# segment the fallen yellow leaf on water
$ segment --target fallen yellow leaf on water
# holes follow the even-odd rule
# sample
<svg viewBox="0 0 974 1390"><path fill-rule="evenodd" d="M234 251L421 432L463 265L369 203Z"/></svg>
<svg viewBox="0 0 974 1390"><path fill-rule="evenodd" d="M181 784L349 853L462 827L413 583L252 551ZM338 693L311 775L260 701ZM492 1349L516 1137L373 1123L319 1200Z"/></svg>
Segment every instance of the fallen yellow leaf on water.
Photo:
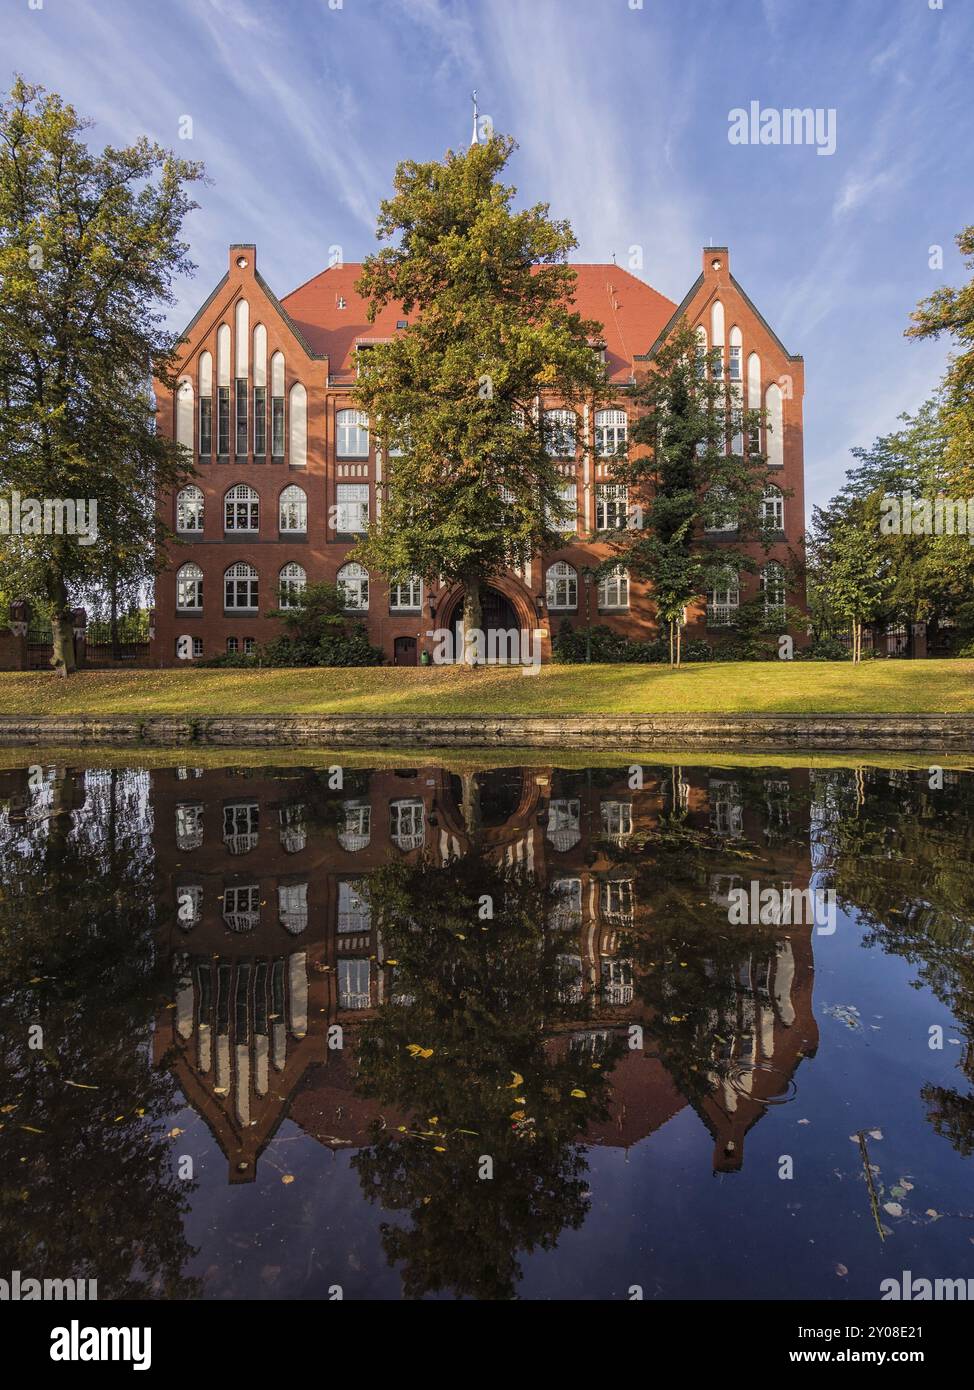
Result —
<svg viewBox="0 0 974 1390"><path fill-rule="evenodd" d="M183 1129L175 1127L169 1132L168 1138L175 1138L179 1136L184 1133Z"/></svg>
<svg viewBox="0 0 974 1390"><path fill-rule="evenodd" d="M517 1121L523 1120L525 1117L525 1110L517 1110L510 1115L510 1119Z"/></svg>
<svg viewBox="0 0 974 1390"><path fill-rule="evenodd" d="M444 1146L434 1146L434 1151L439 1152L445 1152L446 1150Z"/></svg>
<svg viewBox="0 0 974 1390"><path fill-rule="evenodd" d="M32 1126L26 1125L21 1125L20 1128L28 1132L36 1134L43 1134L43 1131Z"/></svg>
<svg viewBox="0 0 974 1390"><path fill-rule="evenodd" d="M80 1089L92 1089L90 1090L98 1089L98 1087L90 1084L80 1083L76 1083L68 1079L65 1079L65 1084Z"/></svg>
<svg viewBox="0 0 974 1390"><path fill-rule="evenodd" d="M294 1182L294 1175L287 1174L282 1176L281 1181L283 1185L288 1185Z"/></svg>
<svg viewBox="0 0 974 1390"><path fill-rule="evenodd" d="M517 1097L513 1099L515 1099L515 1104L522 1105L526 1104L526 1098L522 1097Z"/></svg>
<svg viewBox="0 0 974 1390"><path fill-rule="evenodd" d="M420 1058L427 1059L433 1055L433 1048L424 1048L420 1045L415 1043L407 1046L407 1050L413 1058Z"/></svg>
<svg viewBox="0 0 974 1390"><path fill-rule="evenodd" d="M513 1080L508 1088L515 1089L524 1084L524 1079L522 1075L515 1071L512 1072Z"/></svg>
<svg viewBox="0 0 974 1390"><path fill-rule="evenodd" d="M577 1098L586 1098L586 1092L579 1088L574 1088L570 1093L571 1096Z"/></svg>

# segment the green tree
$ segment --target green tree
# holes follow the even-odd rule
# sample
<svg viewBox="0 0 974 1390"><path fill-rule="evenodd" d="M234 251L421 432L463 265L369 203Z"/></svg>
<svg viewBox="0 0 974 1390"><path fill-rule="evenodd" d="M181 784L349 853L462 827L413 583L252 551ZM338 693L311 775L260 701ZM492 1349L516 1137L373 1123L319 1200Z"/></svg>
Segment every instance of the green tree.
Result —
<svg viewBox="0 0 974 1390"><path fill-rule="evenodd" d="M164 529L154 510L156 490L178 484L192 471L187 455L172 441L156 432L151 375L171 386L175 336L164 328L160 307L173 302L172 280L193 269L179 231L192 207L187 189L203 177L201 165L184 161L143 138L127 148L92 152L80 138L90 125L58 96L18 79L0 110L0 455L0 487L28 499L82 499L97 506L93 544L70 534L14 534L0 539L4 589L37 599L52 612L55 666L62 675L75 668L70 604L87 583L114 584L146 574Z"/></svg>
<svg viewBox="0 0 974 1390"><path fill-rule="evenodd" d="M950 486L958 495L974 496L974 277L960 288L942 287L918 304L911 316L912 324L906 330L906 336L920 339L938 338L945 333L955 341L958 351L950 357L943 385L944 395L943 411L945 432L944 467ZM968 268L974 271L974 224L957 234L956 242Z"/></svg>
<svg viewBox="0 0 974 1390"><path fill-rule="evenodd" d="M614 560L651 584L660 622L668 625L671 664L680 665L683 613L685 606L712 587L719 587L724 574L757 569L754 560L734 544L707 532L706 527L734 518L737 542L761 536L761 496L767 481L766 457L743 446L760 423L760 412L744 409L740 391L716 371L720 353L701 354L695 330L683 319L660 348L646 377L627 393L640 412L631 432L631 445L646 447L642 452L629 451L612 465L616 481L626 484L635 503L628 526L613 534Z"/></svg>
<svg viewBox="0 0 974 1390"><path fill-rule="evenodd" d="M555 528L568 515L558 493L562 480L536 403L541 396L571 410L606 397L605 373L593 346L601 337L601 326L572 310L575 276L565 259L576 243L568 222L551 220L546 204L513 211L514 189L497 181L515 147L513 139L496 135L460 154L449 152L442 163L402 163L396 171L394 196L382 204L378 221L379 240L395 241L366 260L357 288L370 300L370 318L393 301L417 318L390 342L370 348L355 394L385 446L388 492L381 513L356 551L363 562L396 579L413 573L463 585L467 660L473 660L471 631L481 626L481 591L491 578L522 556L560 543Z"/></svg>
<svg viewBox="0 0 974 1390"><path fill-rule="evenodd" d="M893 584L892 571L893 553L886 537L880 533L881 492L877 490L868 496L833 500L828 509L815 508L809 544L810 564L819 601L839 622L850 625L852 639L852 658L857 664L861 659L863 625L881 618Z"/></svg>

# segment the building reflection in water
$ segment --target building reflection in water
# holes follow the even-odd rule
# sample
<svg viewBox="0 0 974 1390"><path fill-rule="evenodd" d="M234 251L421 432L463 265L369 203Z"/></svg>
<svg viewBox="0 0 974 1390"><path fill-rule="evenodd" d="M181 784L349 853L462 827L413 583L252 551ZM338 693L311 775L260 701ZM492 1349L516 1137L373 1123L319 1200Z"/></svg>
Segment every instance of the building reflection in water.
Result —
<svg viewBox="0 0 974 1390"><path fill-rule="evenodd" d="M730 928L726 914L730 891L757 878L763 886L808 888L810 876L808 771L669 769L567 771L554 768L473 769L461 775L433 766L374 771L329 771L171 768L152 772L153 837L164 947L172 961L174 1006L159 1012L152 1046L227 1155L231 1183L253 1181L260 1154L286 1115L326 1147L364 1147L380 1127L409 1125L410 1096L401 1096L401 1110L362 1092L357 1061L361 1038L385 1008L412 1004L400 985L404 962L390 961L368 885L389 864L405 863L432 875L463 860L534 883L547 894L537 932L553 945L554 1000L543 1025L546 1054L593 1067L608 1058L605 1112L587 1116L577 1141L629 1148L690 1104L713 1137L714 1170L740 1169L749 1128L793 1089L799 1065L818 1045L812 1006L812 927Z"/></svg>

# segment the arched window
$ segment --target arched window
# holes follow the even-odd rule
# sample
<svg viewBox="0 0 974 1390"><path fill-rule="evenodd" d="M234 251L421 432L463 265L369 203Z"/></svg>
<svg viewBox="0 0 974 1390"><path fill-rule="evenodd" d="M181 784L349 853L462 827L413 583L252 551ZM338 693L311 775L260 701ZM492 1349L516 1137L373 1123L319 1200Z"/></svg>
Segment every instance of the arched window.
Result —
<svg viewBox="0 0 974 1390"><path fill-rule="evenodd" d="M307 533L307 497L303 489L295 485L290 485L281 492L279 500L279 528L281 532Z"/></svg>
<svg viewBox="0 0 974 1390"><path fill-rule="evenodd" d="M271 357L271 447L272 457L283 458L285 453L285 361L283 353L276 351Z"/></svg>
<svg viewBox="0 0 974 1390"><path fill-rule="evenodd" d="M279 577L279 605L281 609L301 608L306 584L306 573L302 566L295 562L291 562L282 567Z"/></svg>
<svg viewBox="0 0 974 1390"><path fill-rule="evenodd" d="M225 586L224 607L228 609L256 612L258 608L258 574L256 569L247 562L238 562L227 569L224 576Z"/></svg>
<svg viewBox="0 0 974 1390"><path fill-rule="evenodd" d="M573 610L577 609L578 593L578 578L576 569L565 561L559 561L548 568L546 575L546 601L549 609L566 610Z"/></svg>
<svg viewBox="0 0 974 1390"><path fill-rule="evenodd" d="M739 603L739 577L732 571L727 569L715 582L715 587L709 592L707 602L707 626L712 627L722 627L731 626L736 620Z"/></svg>
<svg viewBox="0 0 974 1390"><path fill-rule="evenodd" d="M189 451L193 451L194 441L194 423L195 411L193 382L186 376L179 381L176 393L176 442Z"/></svg>
<svg viewBox="0 0 974 1390"><path fill-rule="evenodd" d="M706 378L707 372L708 337L706 328L702 325L698 325L696 329L697 344L696 355L696 376L701 379Z"/></svg>
<svg viewBox="0 0 974 1390"><path fill-rule="evenodd" d="M709 490L705 500L705 531L711 533L736 531L738 527L738 516L726 491L718 486Z"/></svg>
<svg viewBox="0 0 974 1390"><path fill-rule="evenodd" d="M416 575L412 575L401 581L394 581L390 583L390 609L394 611L410 611L415 612L421 610L422 604L422 579Z"/></svg>
<svg viewBox="0 0 974 1390"><path fill-rule="evenodd" d="M714 369L714 375L717 380L723 377L724 367L725 334L724 329L724 310L721 301L714 301L711 312L711 348L720 352L715 352Z"/></svg>
<svg viewBox="0 0 974 1390"><path fill-rule="evenodd" d="M391 838L400 850L408 852L422 847L425 840L425 810L423 802L418 799L411 798L394 801L390 803L391 824L390 829Z"/></svg>
<svg viewBox="0 0 974 1390"><path fill-rule="evenodd" d="M307 467L307 393L303 384L296 382L290 389L289 430L289 462L292 467Z"/></svg>
<svg viewBox="0 0 974 1390"><path fill-rule="evenodd" d="M176 499L176 532L199 534L203 533L204 517L204 494L198 487L191 485L179 490Z"/></svg>
<svg viewBox="0 0 974 1390"><path fill-rule="evenodd" d="M336 417L337 433L337 453L339 457L369 457L369 424L367 414L363 411L351 409L338 410Z"/></svg>
<svg viewBox="0 0 974 1390"><path fill-rule="evenodd" d="M767 434L766 447L767 462L770 467L783 467L783 400L781 387L773 382L768 388L766 394L766 430Z"/></svg>
<svg viewBox="0 0 974 1390"><path fill-rule="evenodd" d="M598 605L600 609L618 609L629 608L629 577L628 572L622 565L618 565L609 573L600 578L598 586Z"/></svg>
<svg viewBox="0 0 974 1390"><path fill-rule="evenodd" d="M356 562L341 566L337 576L337 583L344 607L349 610L366 611L369 606L369 578L367 570Z"/></svg>
<svg viewBox="0 0 974 1390"><path fill-rule="evenodd" d="M785 576L784 568L778 561L767 561L762 568L760 576L765 618L769 619L774 618L784 618L786 603Z"/></svg>
<svg viewBox="0 0 974 1390"><path fill-rule="evenodd" d="M208 461L212 451L212 392L213 370L212 356L207 350L200 354L199 363L199 451L202 461Z"/></svg>
<svg viewBox="0 0 974 1390"><path fill-rule="evenodd" d="M255 532L259 530L259 495L256 490L245 484L238 484L227 491L224 497L225 512L224 521L225 532Z"/></svg>
<svg viewBox="0 0 974 1390"><path fill-rule="evenodd" d="M771 531L784 531L784 499L781 490L773 484L769 484L764 488L761 507L761 523L763 529Z"/></svg>
<svg viewBox="0 0 974 1390"><path fill-rule="evenodd" d="M608 457L625 454L627 442L628 423L626 410L618 409L606 409L595 412L595 438L597 454L601 457Z"/></svg>
<svg viewBox="0 0 974 1390"><path fill-rule="evenodd" d="M576 454L576 419L573 411L566 409L553 409L545 411L544 419L546 447L548 456L562 458L574 458Z"/></svg>
<svg viewBox="0 0 974 1390"><path fill-rule="evenodd" d="M730 329L729 340L728 371L729 379L733 382L740 382L742 378L742 333L739 327L735 326Z"/></svg>
<svg viewBox="0 0 974 1390"><path fill-rule="evenodd" d="M760 412L762 405L761 376L761 363L759 355L753 352L749 354L747 366L747 407L749 411ZM748 437L748 451L751 456L761 455L761 431L760 420L756 419L750 426Z"/></svg>
<svg viewBox="0 0 974 1390"><path fill-rule="evenodd" d="M176 608L182 611L200 611L203 605L203 570L194 563L187 563L179 568L176 575Z"/></svg>

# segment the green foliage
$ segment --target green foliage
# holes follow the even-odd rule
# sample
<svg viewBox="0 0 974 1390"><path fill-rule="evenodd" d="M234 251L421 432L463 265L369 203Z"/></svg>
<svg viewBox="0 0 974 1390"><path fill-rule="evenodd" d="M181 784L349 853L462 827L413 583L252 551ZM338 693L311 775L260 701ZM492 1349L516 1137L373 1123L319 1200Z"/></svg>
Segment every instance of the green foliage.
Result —
<svg viewBox="0 0 974 1390"><path fill-rule="evenodd" d="M572 307L576 273L565 262L576 241L567 222L551 220L545 204L514 211L514 189L497 182L515 146L512 139L498 135L461 153L448 153L443 163L401 163L395 175L395 195L380 206L379 240L394 242L365 261L358 288L370 300L370 316L394 300L416 319L391 341L371 348L354 394L387 449L385 468L389 491L381 513L355 554L363 563L392 577L417 573L429 581L440 575L476 589L521 555L558 544L557 525L566 515L558 493L562 478L548 453L543 419L533 417L537 396L555 397L568 408L607 397L604 370L591 346L602 326L582 319Z"/></svg>
<svg viewBox="0 0 974 1390"><path fill-rule="evenodd" d="M640 413L630 433L632 445L644 447L613 463L613 477L630 489L630 506L642 509L642 523L617 532L611 539L617 558L635 575L650 582L659 618L677 638L676 661L685 606L713 587L719 587L726 571L756 570L756 563L746 552L705 530L731 514L737 521L736 542L763 538L760 522L761 495L768 480L765 455L732 452L734 440L744 441L760 421L760 412L744 409L739 395L723 377L717 377L718 349L702 359L695 330L683 319L656 355L651 372L627 392Z"/></svg>
<svg viewBox="0 0 974 1390"><path fill-rule="evenodd" d="M186 214L194 207L186 187L202 178L202 166L184 161L142 138L129 147L92 152L80 138L88 125L62 99L18 78L0 116L0 490L38 499L82 499L98 503L97 542L83 546L70 534L0 537L5 587L18 594L45 598L55 616L56 657L65 669L73 669L69 605L85 585L143 578L151 570L162 527L155 510L156 490L180 482L192 470L178 446L156 430L150 372L169 385L176 336L164 328L161 307L173 303L172 280L194 269L179 234Z"/></svg>
<svg viewBox="0 0 974 1390"><path fill-rule="evenodd" d="M661 663L669 661L669 649L667 639L660 638L641 641L629 639L603 623L591 627L591 661L597 663ZM585 628L575 631L569 619L565 619L552 645L554 661L564 664L585 663L588 648ZM687 661L708 661L714 659L714 649L704 641L692 641L684 646L682 660Z"/></svg>
<svg viewBox="0 0 974 1390"><path fill-rule="evenodd" d="M228 668L369 666L383 664L383 651L369 642L365 624L351 619L342 606L342 596L337 586L322 581L305 587L300 608L290 607L273 611L269 616L280 618L285 629L284 633L251 653L228 653L198 664Z"/></svg>

